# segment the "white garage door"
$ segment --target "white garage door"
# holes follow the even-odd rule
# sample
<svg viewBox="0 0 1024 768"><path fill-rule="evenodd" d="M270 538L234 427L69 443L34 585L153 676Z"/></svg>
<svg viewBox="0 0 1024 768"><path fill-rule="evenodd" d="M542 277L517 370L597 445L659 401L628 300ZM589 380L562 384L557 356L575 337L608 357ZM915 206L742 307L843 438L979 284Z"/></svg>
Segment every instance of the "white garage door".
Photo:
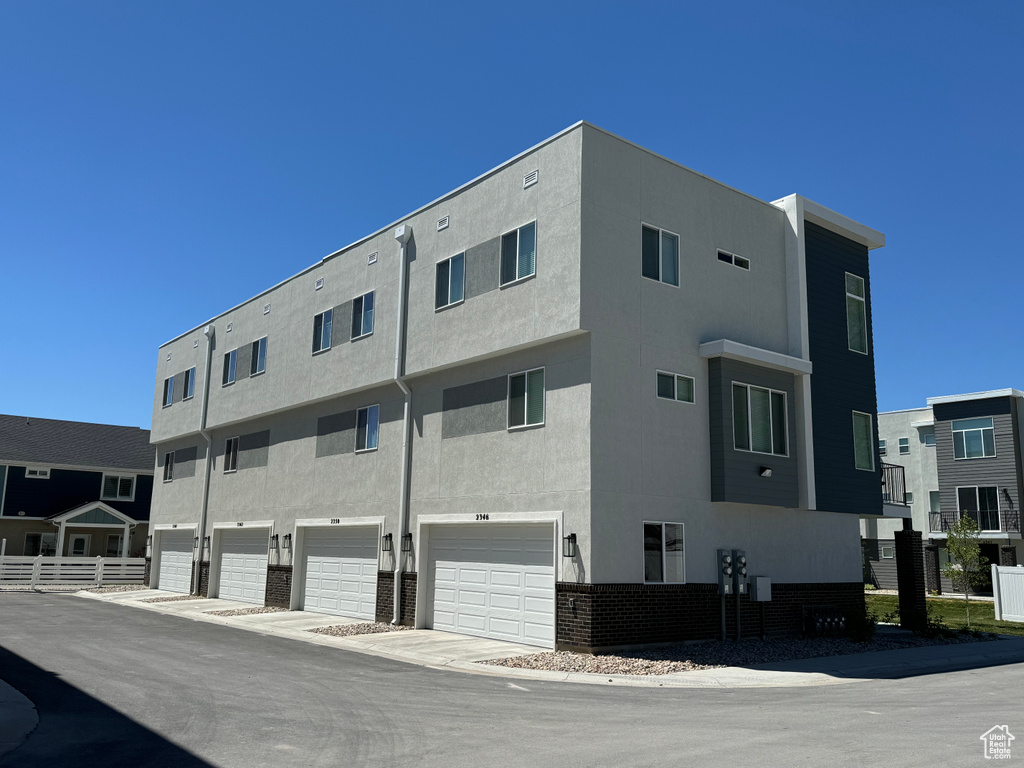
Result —
<svg viewBox="0 0 1024 768"><path fill-rule="evenodd" d="M555 581L552 525L497 525L474 526L433 526L429 538L433 578L433 628L448 631L547 647L554 647Z"/></svg>
<svg viewBox="0 0 1024 768"><path fill-rule="evenodd" d="M218 597L263 605L265 598L268 558L269 530L264 528L223 532L220 538L221 559Z"/></svg>
<svg viewBox="0 0 1024 768"><path fill-rule="evenodd" d="M161 531L159 548L158 589L183 593L189 592L191 584L191 576L193 561L194 532L190 530Z"/></svg>
<svg viewBox="0 0 1024 768"><path fill-rule="evenodd" d="M327 529L307 529L304 536L305 566L304 609L308 610L371 620L375 620L378 560L377 555L377 527L339 527Z"/></svg>

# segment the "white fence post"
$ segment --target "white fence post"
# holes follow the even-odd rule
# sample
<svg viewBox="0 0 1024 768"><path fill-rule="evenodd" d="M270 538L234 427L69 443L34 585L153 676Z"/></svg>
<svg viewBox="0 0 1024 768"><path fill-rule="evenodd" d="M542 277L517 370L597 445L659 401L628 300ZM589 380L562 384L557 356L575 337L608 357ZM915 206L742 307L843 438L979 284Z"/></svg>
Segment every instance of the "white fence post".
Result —
<svg viewBox="0 0 1024 768"><path fill-rule="evenodd" d="M96 560L97 564L95 574L95 581L97 585L102 585L103 581L104 571L104 560L102 556L97 556Z"/></svg>
<svg viewBox="0 0 1024 768"><path fill-rule="evenodd" d="M991 564L991 579L993 587L995 621L1002 621L1002 609L1000 596L999 567L995 564Z"/></svg>
<svg viewBox="0 0 1024 768"><path fill-rule="evenodd" d="M40 555L33 561L33 565L31 581L31 586L35 587L38 583L40 578L40 573L43 557Z"/></svg>

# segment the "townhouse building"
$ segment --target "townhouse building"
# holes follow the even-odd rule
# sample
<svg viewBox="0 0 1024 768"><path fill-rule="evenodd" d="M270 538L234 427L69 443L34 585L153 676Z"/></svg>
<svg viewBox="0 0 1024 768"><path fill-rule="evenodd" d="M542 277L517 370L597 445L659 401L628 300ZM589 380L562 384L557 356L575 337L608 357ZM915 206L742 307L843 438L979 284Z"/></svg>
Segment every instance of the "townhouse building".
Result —
<svg viewBox="0 0 1024 768"><path fill-rule="evenodd" d="M880 413L878 451L881 461L899 469L904 477L904 496L893 501L910 507L914 529L923 532L925 580L929 590L952 592L952 583L940 574L949 561L945 546L946 531L963 514L972 517L980 529L981 554L992 564L1013 565L1024 561L1019 503L1022 485L1021 426L1019 415L1024 394L1015 388L929 398L924 408ZM883 519L864 520L861 525L867 578L881 588L896 588L896 565L894 533L899 523Z"/></svg>
<svg viewBox="0 0 1024 768"><path fill-rule="evenodd" d="M810 605L855 612L864 606L857 520L881 512L868 253L885 243L882 234L797 195L767 203L722 184L582 121L451 192L159 347L151 436L157 448L150 582L166 589L439 629L553 647L586 649L717 636L721 624L718 549L743 550L751 573L772 579L771 601L761 609L741 595L745 631L797 632Z"/></svg>

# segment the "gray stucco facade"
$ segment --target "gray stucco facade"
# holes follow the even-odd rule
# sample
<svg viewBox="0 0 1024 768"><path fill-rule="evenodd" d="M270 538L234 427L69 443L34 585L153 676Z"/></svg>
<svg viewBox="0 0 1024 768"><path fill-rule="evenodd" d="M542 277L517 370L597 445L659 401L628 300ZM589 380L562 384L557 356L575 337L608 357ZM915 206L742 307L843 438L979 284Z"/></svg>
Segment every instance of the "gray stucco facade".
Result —
<svg viewBox="0 0 1024 768"><path fill-rule="evenodd" d="M485 541L517 526L547 531L554 588L560 595L641 585L649 591L672 587L684 602L717 580L716 550L741 547L757 573L790 587L795 606L805 585L860 586L857 516L815 492L815 465L829 465L814 437L821 430L851 442L849 413L818 419L812 384L816 365L808 329L809 291L805 220L834 234L863 254L885 242L880 234L795 195L770 204L742 193L582 122L209 322L211 343L200 325L158 351L153 426L158 462L153 516L158 560L160 532L186 526L202 540L213 531L258 526L270 535L269 564L293 567L291 607L302 607L303 539L331 524L392 534L393 549L376 553L380 579L415 574L415 622L430 626L442 531L480 531ZM752 440L759 425L785 430L785 450L737 448L733 382L783 396L784 412L772 420L748 405ZM661 231L668 259L676 243L678 284L641 276L641 228ZM681 570L654 584L646 532L654 525L681 526L682 542L661 543L665 561L681 546ZM437 264L465 253L463 300L436 309ZM352 301L374 292L373 333L351 340ZM195 396L163 406L164 379L195 368ZM533 265L519 253L518 279L502 283L502 268L516 237L534 237ZM657 397L659 371L692 382L692 400ZM266 371L250 378L242 354L267 336ZM558 602L558 644L593 647L598 635L575 638ZM525 422L515 421L515 392L533 370L544 390L523 395ZM329 348L311 350L318 314L334 313ZM218 570L220 533L193 554ZM358 419L375 405L379 420L373 449ZM235 383L222 385L222 356L237 348ZM238 436L238 471L223 471L227 440ZM873 406L873 357L857 360ZM163 456L178 451L172 481L161 483ZM575 556L562 557L561 541L575 534ZM719 250L745 258L746 268L721 260ZM399 224L413 232L404 248L395 239ZM404 554L396 544L407 531L413 538ZM830 374L842 373L844 355L838 353ZM201 432L204 393L208 387L206 426ZM673 628L673 638L705 631ZM200 531L205 494L209 514Z"/></svg>

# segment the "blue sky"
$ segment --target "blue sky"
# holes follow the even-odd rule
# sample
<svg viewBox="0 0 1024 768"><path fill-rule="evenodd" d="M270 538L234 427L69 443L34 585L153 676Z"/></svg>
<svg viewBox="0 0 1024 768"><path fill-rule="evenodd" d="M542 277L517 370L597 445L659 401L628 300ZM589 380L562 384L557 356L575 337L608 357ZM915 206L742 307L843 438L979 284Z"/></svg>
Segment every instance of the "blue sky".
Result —
<svg viewBox="0 0 1024 768"><path fill-rule="evenodd" d="M1024 282L1019 235L1024 171L1024 5L1017 3L823 3L819 2L411 4L217 2L11 2L0 3L0 412L149 427L158 345L420 206L582 118L743 191L770 201L795 191L886 233L888 246L872 255L873 313L879 408L885 410L922 406L927 396L1024 385L1019 310L1015 293Z"/></svg>

